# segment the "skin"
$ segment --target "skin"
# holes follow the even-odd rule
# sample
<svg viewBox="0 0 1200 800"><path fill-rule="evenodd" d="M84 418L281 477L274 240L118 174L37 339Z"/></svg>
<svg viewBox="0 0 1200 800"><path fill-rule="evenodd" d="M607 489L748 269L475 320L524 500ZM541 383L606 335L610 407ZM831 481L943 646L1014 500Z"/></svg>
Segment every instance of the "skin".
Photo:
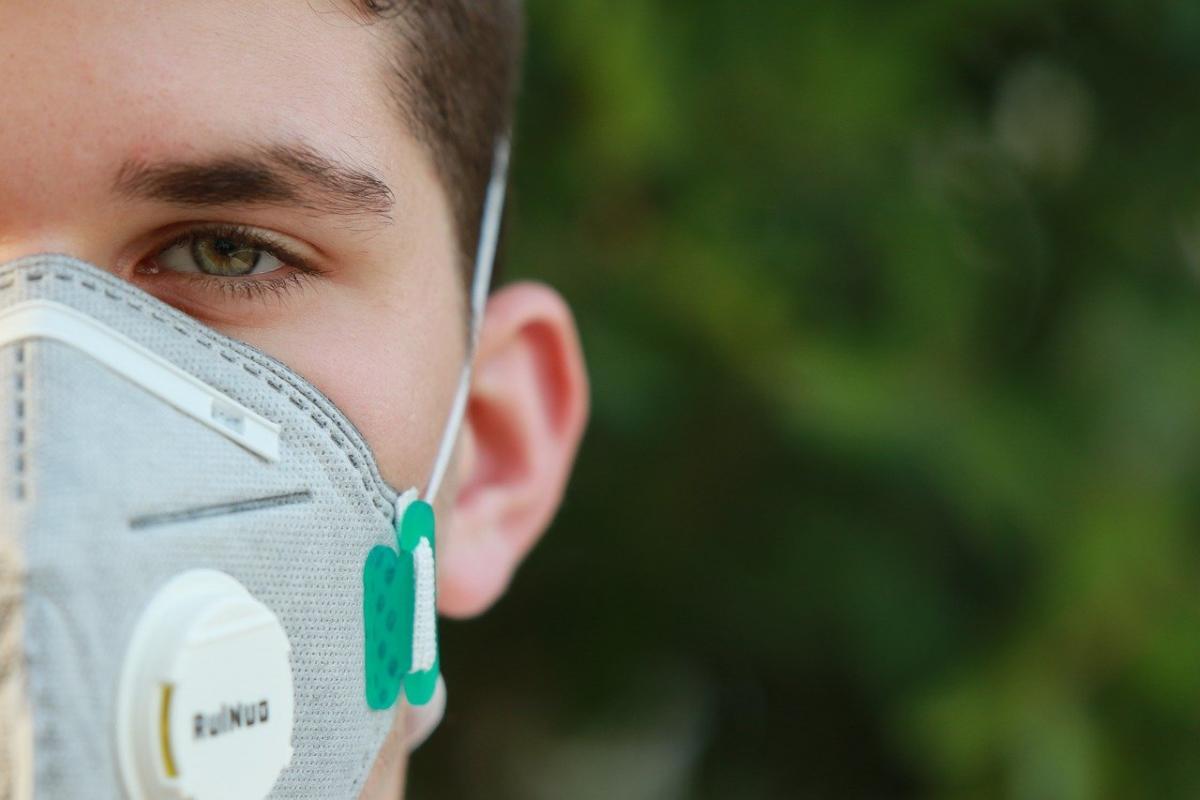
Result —
<svg viewBox="0 0 1200 800"><path fill-rule="evenodd" d="M67 0L5 0L0 46L0 262L37 252L65 252L110 270L227 334L262 348L306 377L340 407L371 444L384 477L396 487L425 486L465 354L465 299L452 215L429 153L404 127L387 89L386 59L398 40L382 26L366 27L333 0L234 0L80 3ZM557 510L587 417L587 384L574 322L563 300L545 286L516 283L492 294L478 348L469 411L453 467L438 499L440 612L457 618L478 614L493 604ZM219 194L199 203L143 196L114 184L128 165L201 164L278 145L301 146L377 180L390 192L390 208L359 213L327 208L329 196L226 201ZM286 260L272 275L197 280L164 265L163 248L183 232L210 223L245 225L289 249L319 273L262 290L229 289L218 283L282 278L297 272ZM401 796L405 763L403 711L362 795L370 799Z"/></svg>

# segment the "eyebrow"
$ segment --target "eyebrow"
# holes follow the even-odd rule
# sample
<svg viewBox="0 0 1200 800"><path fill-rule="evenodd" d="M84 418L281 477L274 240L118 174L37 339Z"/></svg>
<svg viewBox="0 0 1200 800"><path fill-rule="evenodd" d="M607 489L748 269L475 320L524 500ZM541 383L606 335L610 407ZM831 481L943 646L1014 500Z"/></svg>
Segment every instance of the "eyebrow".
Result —
<svg viewBox="0 0 1200 800"><path fill-rule="evenodd" d="M120 167L114 180L114 191L127 198L152 200L188 206L274 205L299 207L319 213L345 216L374 215L390 222L395 199L391 189L377 176L326 157L306 145L296 144L252 145L242 150L191 161L159 161L128 160Z"/></svg>

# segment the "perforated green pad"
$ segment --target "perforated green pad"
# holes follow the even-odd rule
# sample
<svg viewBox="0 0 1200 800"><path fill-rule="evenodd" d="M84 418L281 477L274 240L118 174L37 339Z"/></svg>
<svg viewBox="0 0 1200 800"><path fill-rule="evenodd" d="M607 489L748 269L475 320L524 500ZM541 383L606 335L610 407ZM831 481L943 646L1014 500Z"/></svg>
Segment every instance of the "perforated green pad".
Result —
<svg viewBox="0 0 1200 800"><path fill-rule="evenodd" d="M394 549L377 545L369 554L364 569L364 604L366 696L369 707L375 710L389 709L395 702L412 659L412 642L413 566L411 558L399 558Z"/></svg>
<svg viewBox="0 0 1200 800"><path fill-rule="evenodd" d="M397 543L400 553L387 546L376 546L370 551L364 565L363 584L366 700L370 709L383 710L393 707L402 687L410 704L423 705L432 699L440 670L440 657L435 658L433 667L427 671L410 674L413 657L413 628L416 585L412 552L426 538L436 555L435 524L433 510L426 502L413 501L396 525Z"/></svg>

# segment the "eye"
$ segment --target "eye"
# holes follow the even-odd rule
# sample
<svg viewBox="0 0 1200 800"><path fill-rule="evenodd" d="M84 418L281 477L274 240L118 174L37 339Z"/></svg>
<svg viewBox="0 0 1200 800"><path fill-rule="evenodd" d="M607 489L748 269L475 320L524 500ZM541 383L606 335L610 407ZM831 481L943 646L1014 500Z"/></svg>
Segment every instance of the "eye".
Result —
<svg viewBox="0 0 1200 800"><path fill-rule="evenodd" d="M211 231L201 231L192 233L162 250L153 258L152 267L155 271L165 269L180 273L197 273L214 277L233 278L270 273L287 266L271 249L255 239L235 232Z"/></svg>
<svg viewBox="0 0 1200 800"><path fill-rule="evenodd" d="M325 269L308 256L288 236L259 228L227 223L198 223L173 237L157 243L133 269L135 280L143 289L193 315L213 319L215 313L227 321L242 303L251 300L297 296L324 277Z"/></svg>

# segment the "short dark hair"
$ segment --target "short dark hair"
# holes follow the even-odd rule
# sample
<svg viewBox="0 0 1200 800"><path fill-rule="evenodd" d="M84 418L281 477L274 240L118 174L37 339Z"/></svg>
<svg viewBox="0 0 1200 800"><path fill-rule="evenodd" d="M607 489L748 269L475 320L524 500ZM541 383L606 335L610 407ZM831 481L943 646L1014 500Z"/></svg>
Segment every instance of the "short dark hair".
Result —
<svg viewBox="0 0 1200 800"><path fill-rule="evenodd" d="M482 207L492 169L494 146L500 136L511 134L524 40L523 3L519 0L355 0L369 17L396 25L400 40L391 63L392 91L405 121L418 140L427 147L451 204L462 258L468 267L478 239Z"/></svg>

